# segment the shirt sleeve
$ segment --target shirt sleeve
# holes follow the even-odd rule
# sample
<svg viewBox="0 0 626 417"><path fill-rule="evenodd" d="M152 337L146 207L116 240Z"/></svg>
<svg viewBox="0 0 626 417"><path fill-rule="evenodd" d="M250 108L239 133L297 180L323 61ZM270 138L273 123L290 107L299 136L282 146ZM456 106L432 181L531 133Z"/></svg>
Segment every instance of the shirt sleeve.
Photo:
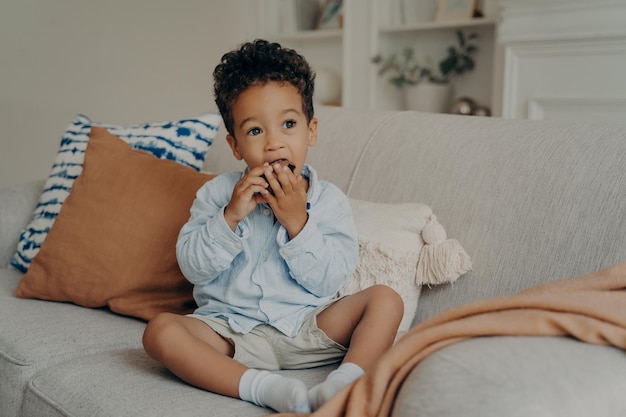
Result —
<svg viewBox="0 0 626 417"><path fill-rule="evenodd" d="M193 284L199 284L211 281L230 266L234 258L242 251L247 233L246 221L240 222L236 233L230 229L224 217L224 208L228 203L231 193L225 178L217 177L202 186L198 191L191 208L191 214L190 218L180 231L176 247L177 260L184 276Z"/></svg>
<svg viewBox="0 0 626 417"><path fill-rule="evenodd" d="M345 284L348 278L354 273L358 260L358 240L348 199L343 192L330 183L326 183L323 193L318 200L309 210L309 218L303 230L293 239L289 240L286 230L282 228L277 237L280 248L279 252L287 264L292 278L308 291L320 297L327 297L336 294Z"/></svg>

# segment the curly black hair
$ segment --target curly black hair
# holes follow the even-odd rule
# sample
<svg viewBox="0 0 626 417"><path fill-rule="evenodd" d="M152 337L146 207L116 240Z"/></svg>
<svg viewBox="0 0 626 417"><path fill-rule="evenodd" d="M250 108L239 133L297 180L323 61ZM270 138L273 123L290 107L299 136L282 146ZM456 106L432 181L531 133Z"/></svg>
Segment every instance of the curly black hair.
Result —
<svg viewBox="0 0 626 417"><path fill-rule="evenodd" d="M215 101L221 114L227 131L233 136L233 124L232 105L242 92L254 85L262 85L274 81L284 83L289 83L296 87L302 99L302 106L308 123L314 116L313 98L315 74L304 57L292 49L285 48L277 43L271 43L262 39L257 39L252 42L242 44L239 49L224 54L213 72Z"/></svg>

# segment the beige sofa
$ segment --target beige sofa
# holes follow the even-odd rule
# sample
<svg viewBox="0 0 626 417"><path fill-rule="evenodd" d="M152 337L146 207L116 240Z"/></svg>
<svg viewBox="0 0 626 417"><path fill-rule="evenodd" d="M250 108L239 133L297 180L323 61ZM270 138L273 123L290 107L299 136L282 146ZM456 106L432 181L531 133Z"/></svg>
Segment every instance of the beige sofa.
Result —
<svg viewBox="0 0 626 417"><path fill-rule="evenodd" d="M429 205L451 238L458 239L472 259L473 269L453 283L423 288L414 323L465 302L514 293L538 283L595 271L626 260L626 125L543 122L402 112L358 111L323 106L316 110L320 123L318 145L310 150L309 161L324 178L340 186L351 198L386 203L417 202ZM69 304L15 298L13 294L22 274L7 267L21 229L29 219L42 184L32 182L0 190L0 388L0 416L230 416L265 415L268 411L244 402L208 393L184 384L145 354L140 343L144 322L116 315L104 309L88 309ZM530 337L490 337L473 339L450 346L428 357L414 369L400 390L393 416L626 416L626 353L615 348L590 345L568 338ZM205 169L218 172L240 167L229 153L221 132L206 161ZM309 385L321 380L332 367L286 373L302 378Z"/></svg>

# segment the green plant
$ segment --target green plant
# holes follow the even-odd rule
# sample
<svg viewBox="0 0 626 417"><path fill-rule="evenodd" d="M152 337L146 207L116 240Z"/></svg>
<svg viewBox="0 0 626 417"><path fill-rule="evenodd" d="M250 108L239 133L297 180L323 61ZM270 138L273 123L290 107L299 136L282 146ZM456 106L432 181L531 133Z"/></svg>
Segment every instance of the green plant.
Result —
<svg viewBox="0 0 626 417"><path fill-rule="evenodd" d="M422 65L416 59L412 48L405 48L400 55L393 54L386 58L379 54L372 58L372 62L380 66L379 75L392 74L389 80L396 87L401 88L406 85L415 85L423 81L441 84L448 83L454 77L474 69L475 65L473 56L478 50L475 41L478 37L476 33L465 34L460 30L456 32L457 44L448 48L446 56L438 64L436 70L432 64Z"/></svg>

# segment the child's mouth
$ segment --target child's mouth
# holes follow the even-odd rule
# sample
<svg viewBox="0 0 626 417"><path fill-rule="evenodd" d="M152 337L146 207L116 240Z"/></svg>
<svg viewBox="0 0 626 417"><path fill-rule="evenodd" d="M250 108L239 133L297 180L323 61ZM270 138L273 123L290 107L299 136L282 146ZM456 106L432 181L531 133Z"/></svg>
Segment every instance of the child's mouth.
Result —
<svg viewBox="0 0 626 417"><path fill-rule="evenodd" d="M293 173L295 170L295 165L290 162L286 159L282 158L284 159L279 159L274 161L270 163L270 167L278 163L282 166L287 166ZM270 194L274 195L274 191L272 190L271 186L268 185L267 189L270 193ZM264 174L260 176L265 179L267 181Z"/></svg>
<svg viewBox="0 0 626 417"><path fill-rule="evenodd" d="M289 161L287 159L281 158L282 159L278 159L270 163L272 166L277 163L283 166L288 165L290 165Z"/></svg>
<svg viewBox="0 0 626 417"><path fill-rule="evenodd" d="M272 166L276 164L278 164L284 167L285 166L287 166L293 173L295 169L295 165L290 162L289 160L282 158L281 158L270 163L270 166Z"/></svg>

